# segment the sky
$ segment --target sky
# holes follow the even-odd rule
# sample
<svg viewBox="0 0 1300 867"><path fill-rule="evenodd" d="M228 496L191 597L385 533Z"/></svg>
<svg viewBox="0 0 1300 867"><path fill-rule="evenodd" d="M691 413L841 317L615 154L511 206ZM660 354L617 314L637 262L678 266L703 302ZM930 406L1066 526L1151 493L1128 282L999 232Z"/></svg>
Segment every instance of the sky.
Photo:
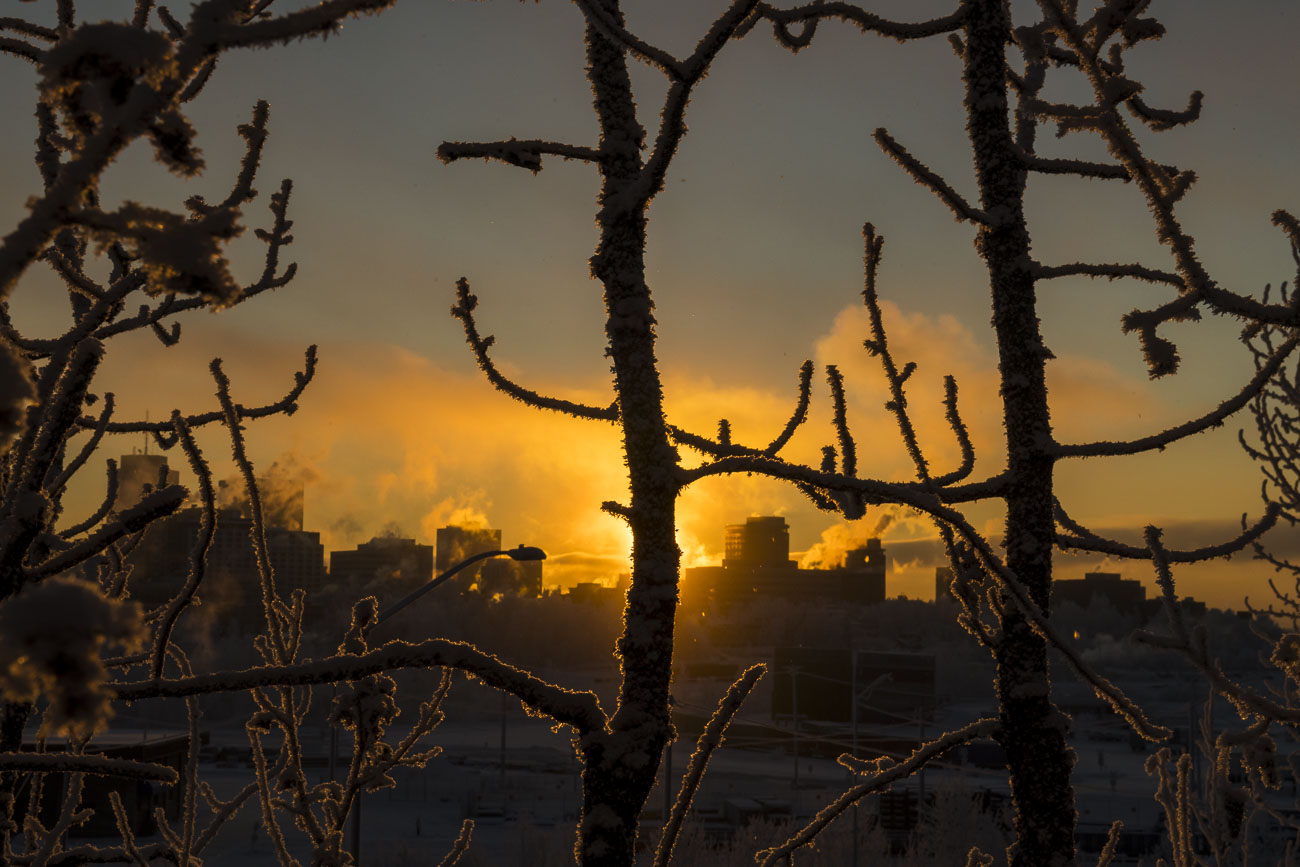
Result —
<svg viewBox="0 0 1300 867"><path fill-rule="evenodd" d="M99 387L115 392L124 418L214 408L208 360L223 357L239 403L261 403L287 390L307 345L320 345L319 373L294 416L248 425L251 457L307 482L306 522L333 551L393 530L429 543L443 524L481 522L502 529L505 542L546 548L548 585L612 579L627 568L628 531L598 505L627 495L615 430L528 409L495 392L478 371L449 308L462 275L480 298L479 330L496 335L495 358L504 371L535 390L599 404L611 400L600 288L588 275L598 177L589 166L548 158L541 173L473 160L443 166L433 155L439 142L538 137L594 146L597 136L584 71L581 15L570 2L409 2L348 24L335 37L227 55L190 113L209 167L198 181L177 181L136 145L103 178L105 204L130 200L177 209L188 195L220 196L229 188L242 152L235 130L261 98L271 103L270 135L246 225L267 226L266 200L284 176L293 178L294 283L228 311L184 319L182 343L167 349L146 334L113 341ZM838 364L845 374L862 475L907 480L910 468L887 413L881 370L863 351L861 224L870 220L887 239L879 287L895 355L918 363L910 399L931 461L949 467L957 454L939 406L944 374L956 375L985 476L1000 469L1000 420L986 276L972 246L973 233L878 150L870 135L881 126L960 190L975 195L961 107L960 64L944 40L902 45L827 24L809 49L792 56L761 29L724 50L690 104L687 135L651 210L646 273L657 305L659 353L670 422L708 433L726 416L738 441L767 443L788 417L802 360ZM1200 174L1180 213L1218 282L1245 292L1293 278L1296 264L1268 216L1279 207L1300 208L1300 174L1293 170L1300 111L1293 61L1300 12L1282 0L1154 2L1169 35L1127 55L1149 103L1181 109L1194 88L1207 95L1199 124L1146 138L1151 153ZM1253 369L1232 322L1215 318L1170 329L1185 361L1177 377L1150 382L1135 339L1120 332L1120 315L1164 300L1168 290L1125 281L1062 280L1039 284L1054 419L1061 441L1133 438L1202 413L1232 394ZM1219 542L1259 509L1260 475L1235 442L1246 417L1156 455L1063 464L1057 490L1073 518L1132 540L1153 522L1179 547ZM849 525L817 511L789 486L743 477L703 481L681 497L679 542L687 566L719 562L724 526L761 513L786 516L797 557L829 566L844 548L881 532L892 561L889 594L933 595L934 529L914 515L882 508ZM1133 261L1169 268L1137 190L1117 182L1034 178L1027 203L1035 254L1042 262ZM0 226L14 226L39 184L32 157L34 76L23 61L3 56ZM683 56L724 5L715 0L639 0L625 4L631 29ZM1178 572L1182 591L1220 606L1266 601L1268 570L1242 556ZM41 337L64 326L67 304L46 272L31 270L11 300L16 321ZM820 372L811 417L789 454L813 462L832 437ZM666 86L660 73L640 67L633 76L643 123L653 129ZM1153 584L1148 566L1063 556L1058 576L1102 568ZM948 2L883 0L872 10L915 20L948 12ZM1098 144L1078 136L1057 140L1044 130L1042 153L1101 158ZM70 518L94 508L103 477L84 472L69 502ZM247 280L260 272L259 245L248 231L229 254ZM230 475L229 448L215 430L199 440L219 475ZM1001 515L989 506L970 511L979 528L996 536ZM1063 100L1083 90L1064 72L1050 94ZM139 448L139 438L112 438L105 457ZM1277 537L1276 550L1300 553L1296 539ZM124 3L103 2L92 13L116 15Z"/></svg>

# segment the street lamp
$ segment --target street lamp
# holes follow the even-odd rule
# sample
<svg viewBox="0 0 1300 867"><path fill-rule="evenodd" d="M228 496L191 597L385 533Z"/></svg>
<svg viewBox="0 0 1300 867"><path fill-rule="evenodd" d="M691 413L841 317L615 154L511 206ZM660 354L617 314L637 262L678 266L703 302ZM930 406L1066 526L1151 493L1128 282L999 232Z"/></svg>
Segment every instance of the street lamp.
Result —
<svg viewBox="0 0 1300 867"><path fill-rule="evenodd" d="M516 561L540 561L546 559L546 553L539 547L520 545L512 549L487 551L474 555L454 565L430 581L380 613L375 622L376 627L383 623L420 598L473 564L494 557L507 556ZM352 809L352 850L353 864L361 865L361 804L362 794L359 789L354 799ZM335 767L335 751L338 741L331 737L331 770Z"/></svg>
<svg viewBox="0 0 1300 867"><path fill-rule="evenodd" d="M458 563L394 604L379 614L375 626L381 624L470 565L486 559L501 556L507 556L516 561L538 561L546 559L546 554L541 548L520 545L513 549L489 551L477 554Z"/></svg>

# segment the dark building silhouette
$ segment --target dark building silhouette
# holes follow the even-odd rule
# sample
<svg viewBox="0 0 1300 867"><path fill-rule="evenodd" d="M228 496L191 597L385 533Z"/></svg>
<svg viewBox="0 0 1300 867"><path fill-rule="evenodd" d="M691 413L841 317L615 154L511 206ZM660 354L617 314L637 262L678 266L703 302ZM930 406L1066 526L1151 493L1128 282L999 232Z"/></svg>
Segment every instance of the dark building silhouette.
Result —
<svg viewBox="0 0 1300 867"><path fill-rule="evenodd" d="M502 535L500 530L484 528L468 528L456 526L447 526L436 530L436 570L440 574L456 564L474 555L502 549ZM467 590L476 585L485 564L479 563L469 567L455 579L462 590Z"/></svg>
<svg viewBox="0 0 1300 867"><path fill-rule="evenodd" d="M564 594L574 603L589 605L615 605L621 602L625 596L625 592L620 592L619 588L605 585L598 582L578 582Z"/></svg>
<svg viewBox="0 0 1300 867"><path fill-rule="evenodd" d="M491 558L483 563L478 575L477 588L482 593L493 596L513 596L535 598L542 596L542 575L543 561L516 561L506 557Z"/></svg>
<svg viewBox="0 0 1300 867"><path fill-rule="evenodd" d="M743 524L729 525L724 528L724 567L745 569L752 568L788 568L795 565L789 558L789 530L785 520L780 517L751 517Z"/></svg>
<svg viewBox="0 0 1300 867"><path fill-rule="evenodd" d="M1119 573L1092 572L1085 574L1084 579L1057 579L1052 584L1052 602L1070 601L1082 608L1087 608L1095 598L1105 599L1118 613L1144 620L1145 590L1140 581L1122 578Z"/></svg>
<svg viewBox="0 0 1300 867"><path fill-rule="evenodd" d="M376 537L352 550L333 551L330 555L330 579L333 586L374 593L379 597L381 604L393 602L431 580L434 574L434 550L431 546L419 544L413 539L390 537Z"/></svg>
<svg viewBox="0 0 1300 867"><path fill-rule="evenodd" d="M473 590L489 596L516 596L534 598L542 596L543 561L516 561L503 556L484 560L469 567L454 579L462 591ZM495 529L448 526L436 530L436 569L439 574L468 558L478 554L503 550L502 531Z"/></svg>
<svg viewBox="0 0 1300 867"><path fill-rule="evenodd" d="M847 552L844 565L836 569L814 570L800 569L789 557L789 532L785 519L778 517L750 517L746 523L726 526L723 565L719 567L698 567L685 570L682 590L683 602L690 606L728 605L754 598L786 598L794 600L828 599L865 604L883 601L885 597L886 557L880 539L869 539L864 547Z"/></svg>
<svg viewBox="0 0 1300 867"><path fill-rule="evenodd" d="M253 523L234 509L217 509L214 535L208 553L204 578L198 593L205 612L217 618L223 624L246 632L261 629L265 623L261 585L251 533ZM128 582L132 597L149 607L164 604L183 587L189 575L191 549L199 532L202 510L192 506L151 524L126 561L133 568ZM316 613L326 575L323 550L318 533L268 526L265 530L268 555L278 594L287 601L294 590L304 590L307 601L309 621Z"/></svg>
<svg viewBox="0 0 1300 867"><path fill-rule="evenodd" d="M166 457L162 455L142 453L121 455L118 462L117 480L118 485L113 507L113 511L120 512L138 503L143 497L147 490L157 490L160 484L169 485L178 484L178 474L169 468Z"/></svg>
<svg viewBox="0 0 1300 867"><path fill-rule="evenodd" d="M1177 604L1185 618L1190 618L1195 621L1203 620L1208 615L1208 607L1206 603L1190 597L1179 597ZM1143 623L1149 623L1154 620L1163 619L1167 616L1165 611L1163 598L1159 597L1144 600L1142 608Z"/></svg>

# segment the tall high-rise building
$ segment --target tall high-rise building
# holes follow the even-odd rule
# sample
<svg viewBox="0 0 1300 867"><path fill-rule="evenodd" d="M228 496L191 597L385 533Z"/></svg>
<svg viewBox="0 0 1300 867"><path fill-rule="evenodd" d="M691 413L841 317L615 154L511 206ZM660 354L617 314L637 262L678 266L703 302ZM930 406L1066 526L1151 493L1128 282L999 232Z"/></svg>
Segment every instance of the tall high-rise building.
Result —
<svg viewBox="0 0 1300 867"><path fill-rule="evenodd" d="M468 528L456 526L447 526L436 530L436 567L439 573L471 556L502 549L502 534L500 530L484 528Z"/></svg>
<svg viewBox="0 0 1300 867"><path fill-rule="evenodd" d="M794 565L789 558L790 543L788 525L783 517L751 517L743 524L725 526L724 553L723 567L750 568L788 568Z"/></svg>
<svg viewBox="0 0 1300 867"><path fill-rule="evenodd" d="M246 631L261 629L264 622L261 582L251 536L252 522L233 510L219 509L216 513L216 524L199 593L204 605L201 610L227 625ZM201 509L191 506L151 524L126 561L133 568L128 582L132 597L151 607L166 603L183 587L189 576L191 550L200 527ZM278 595L287 601L295 589L305 591L309 621L318 611L325 578L324 550L318 533L267 526L266 535L268 554Z"/></svg>
<svg viewBox="0 0 1300 867"><path fill-rule="evenodd" d="M487 596L510 596L539 597L542 591L542 561L516 561L503 556L484 560L469 567L454 580L464 591L473 588ZM479 554L503 550L501 531L496 529L449 526L436 530L436 569L439 574L467 559Z"/></svg>
<svg viewBox="0 0 1300 867"><path fill-rule="evenodd" d="M148 490L158 490L161 483L163 486L177 484L179 478L177 472L169 468L166 456L158 454L134 453L121 455L118 461L117 480L117 490L112 511L119 512L138 504Z"/></svg>
<svg viewBox="0 0 1300 867"><path fill-rule="evenodd" d="M440 574L456 564L474 555L502 549L502 532L496 529L447 526L436 530L436 570ZM465 590L478 584L484 565L480 562L469 567L454 580Z"/></svg>

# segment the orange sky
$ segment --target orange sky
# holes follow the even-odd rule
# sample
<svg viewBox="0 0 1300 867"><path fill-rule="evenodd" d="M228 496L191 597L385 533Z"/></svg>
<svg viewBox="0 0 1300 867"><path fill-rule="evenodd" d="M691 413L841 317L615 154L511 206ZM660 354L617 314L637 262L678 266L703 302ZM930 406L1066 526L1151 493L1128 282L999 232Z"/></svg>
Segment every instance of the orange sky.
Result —
<svg viewBox="0 0 1300 867"><path fill-rule="evenodd" d="M229 57L192 111L210 171L194 184L173 180L134 147L104 181L106 202L130 198L176 209L189 193L222 194L240 158L235 130L258 97L271 101L271 133L258 186L268 194L283 175L294 178L295 283L244 307L186 322L182 344L166 350L150 337L118 341L103 375L127 416L213 408L207 361L222 355L241 403L272 399L286 388L307 344L321 344L320 372L294 417L249 425L250 447L262 467L276 461L309 479L306 522L334 548L354 545L392 525L429 543L437 525L477 518L503 530L505 543L546 547L549 582L612 578L626 567L627 530L598 509L627 490L612 429L529 410L494 392L478 372L448 311L456 278L467 274L481 299L480 330L497 334L499 364L534 388L599 403L609 401L599 288L587 277L596 176L588 167L549 160L540 174L479 162L442 166L432 155L441 140L550 137L588 144L594 130L582 69L580 16L566 3L410 3L348 26L340 37ZM693 100L689 133L651 213L648 276L656 296L662 366L671 421L707 433L725 415L739 440L767 442L789 414L800 362L838 363L845 373L863 474L904 479L909 469L888 416L878 367L862 350L860 224L872 220L887 238L880 290L896 355L919 364L910 400L933 462L944 466L955 454L938 405L943 374L957 375L984 474L997 471L1000 422L985 280L968 231L876 149L869 135L881 124L967 194L973 189L960 112L959 66L943 41L904 46L827 26L813 47L794 58L758 34L725 51ZM1247 0L1225 15L1200 4L1156 4L1171 35L1130 55L1152 101L1181 107L1192 87L1207 92L1204 121L1153 140L1157 154L1201 173L1183 211L1207 264L1223 283L1251 290L1289 278L1295 265L1267 217L1275 207L1300 208L1300 180L1293 168L1300 109L1291 56L1300 16L1283 0ZM1251 370L1230 321L1174 327L1186 361L1182 374L1157 384L1148 381L1135 340L1119 333L1119 315L1165 297L1163 289L1063 280L1040 288L1055 419L1062 440L1138 436L1217 405ZM1074 518L1133 537L1147 521L1167 525L1173 545L1217 542L1245 513L1258 514L1258 473L1235 444L1237 422L1156 455L1062 466L1059 490ZM795 549L834 548L884 525L892 594L932 595L932 529L907 515L873 512L850 528L818 513L787 485L746 478L707 480L681 498L679 539L688 564L717 561L724 525L758 513L786 515ZM1141 259L1166 268L1141 200L1126 184L1044 180L1031 187L1029 207L1036 254L1045 262ZM712 0L628 2L630 24L682 53L720 5ZM1223 606L1266 595L1265 572L1241 557L1180 572L1185 591ZM29 153L34 131L18 127L0 141L1 222L11 226L39 184ZM14 295L14 318L38 336L58 326L65 309L48 275L33 271ZM33 81L20 61L7 58L0 105L11 119L30 118ZM791 452L813 461L830 435L820 372L812 418ZM633 75L646 123L655 118L663 84L641 69ZM920 18L951 5L937 0L882 2L882 12ZM246 236L231 255L242 274L257 272L257 243ZM1094 144L1067 138L1044 149L1098 158ZM85 473L75 496L88 509L103 480ZM222 474L228 448L211 434L200 440ZM1000 518L992 509L971 512L978 526L996 535ZM1065 557L1061 574L1074 575L1102 563ZM1151 583L1140 563L1105 566ZM266 223L262 199L245 212L251 226ZM109 441L108 456L139 443Z"/></svg>

